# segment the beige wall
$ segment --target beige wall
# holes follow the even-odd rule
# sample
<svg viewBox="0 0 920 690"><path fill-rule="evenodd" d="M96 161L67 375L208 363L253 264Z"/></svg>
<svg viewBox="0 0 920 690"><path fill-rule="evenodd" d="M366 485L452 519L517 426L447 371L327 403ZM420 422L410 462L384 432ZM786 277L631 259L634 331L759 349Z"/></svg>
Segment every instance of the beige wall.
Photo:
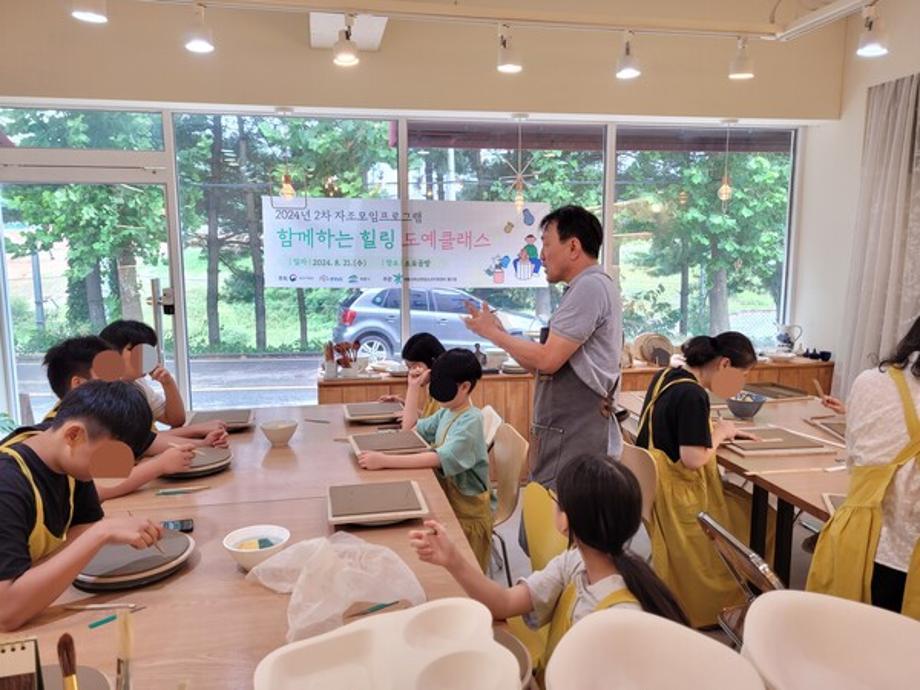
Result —
<svg viewBox="0 0 920 690"><path fill-rule="evenodd" d="M801 161L802 177L798 202L798 219L791 319L804 327L807 344L825 349L838 349L850 263L859 181L859 172L868 87L920 71L920 2L916 0L884 0L879 7L888 28L890 53L887 57L867 60L854 55L861 26L855 18L848 23L841 121L807 128Z"/></svg>
<svg viewBox="0 0 920 690"><path fill-rule="evenodd" d="M640 36L636 47L646 73L633 83L618 82L612 75L620 42L618 34L529 29L516 30L515 38L525 60L525 72L513 77L496 73L496 29L488 26L390 21L379 53L366 55L358 69L345 70L332 66L330 51L309 49L306 15L217 9L210 12L218 50L210 56L194 56L182 49L182 38L192 16L189 7L124 0L109 1L110 23L104 27L84 25L69 18L67 0L1 0L0 31L0 96L205 103L549 113L810 119L836 118L839 113L844 25L840 23L786 45L757 42L750 49L756 61L757 79L743 84L727 80L727 65L734 49L733 40ZM715 0L706 0L697 19L727 20ZM740 23L766 19L764 7L736 19ZM726 10L739 6L735 0L720 0ZM643 4L634 2L627 9L637 13Z"/></svg>

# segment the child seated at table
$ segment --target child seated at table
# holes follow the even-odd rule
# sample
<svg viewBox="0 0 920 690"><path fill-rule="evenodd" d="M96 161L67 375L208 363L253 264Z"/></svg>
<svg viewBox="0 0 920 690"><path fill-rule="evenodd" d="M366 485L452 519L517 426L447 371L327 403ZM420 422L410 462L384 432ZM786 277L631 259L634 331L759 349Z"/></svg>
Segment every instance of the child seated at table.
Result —
<svg viewBox="0 0 920 690"><path fill-rule="evenodd" d="M136 459L149 458L138 463L130 476L115 486L98 487L99 497L103 501L131 493L150 481L164 474L179 472L188 467L194 455L194 448L201 446L226 447L228 443L226 430L216 427L201 438L187 438L177 435L176 430L169 432L157 432L149 431L138 447L131 447ZM61 398L74 388L98 377L94 369L94 361L99 354L113 350L108 343L96 336L83 336L64 340L48 350L43 361L51 389L60 399L42 421L30 426L20 427L0 442L0 447L18 443L50 427L57 414Z"/></svg>
<svg viewBox="0 0 920 690"><path fill-rule="evenodd" d="M471 597L485 604L499 621L521 615L529 627L537 629L549 623L549 636L542 664L543 668L564 633L583 617L593 612L616 606L643 610L686 625L688 620L668 588L647 564L628 549L628 544L639 528L641 517L641 495L638 481L628 468L603 456L581 455L564 464L556 480L556 528L569 539L569 549L549 561L545 568L519 580L515 586L507 588L487 577L462 556L439 523L426 520L424 530L409 531L410 542L421 560L445 567Z"/></svg>
<svg viewBox="0 0 920 690"><path fill-rule="evenodd" d="M9 631L20 627L51 604L72 582L105 544L129 544L137 548L146 548L161 537L161 528L146 518L132 517L113 519L104 517L91 472L93 456L114 440L135 449L149 434L152 415L142 393L128 383L92 381L76 388L66 395L51 426L20 442L0 449L0 630Z"/></svg>
<svg viewBox="0 0 920 690"><path fill-rule="evenodd" d="M186 419L185 406L175 380L162 363L158 364L148 375L162 386L163 393L156 392L145 379L148 372L141 371L138 362L131 355L133 348L143 345L157 346L158 341L156 332L149 325L133 320L118 320L111 323L102 330L99 335L123 356L125 373L122 380L133 382L144 394L153 412L154 420L174 428L184 426Z"/></svg>
<svg viewBox="0 0 920 690"><path fill-rule="evenodd" d="M445 352L445 348L439 340L430 333L423 332L415 334L408 339L403 347L401 355L410 372L415 370L430 371L435 360ZM419 419L428 417L436 413L440 408L439 403L430 396L419 414L418 405L406 408L403 419L408 424L407 428L412 428ZM380 398L380 402L399 402L405 404L405 399L396 395L385 395Z"/></svg>
<svg viewBox="0 0 920 690"><path fill-rule="evenodd" d="M482 374L481 366L473 353L464 349L453 349L436 358L430 371L417 368L410 373L406 402L407 409L416 409L421 387L430 379L429 393L443 407L437 413L418 421L415 431L433 447L431 451L407 455L389 455L377 452L362 452L357 460L363 469L408 468L435 468L439 480L483 571L486 569L491 552L492 520L492 496L488 473L488 459L481 412L470 403L470 396ZM403 428L407 428L407 420L403 420Z"/></svg>

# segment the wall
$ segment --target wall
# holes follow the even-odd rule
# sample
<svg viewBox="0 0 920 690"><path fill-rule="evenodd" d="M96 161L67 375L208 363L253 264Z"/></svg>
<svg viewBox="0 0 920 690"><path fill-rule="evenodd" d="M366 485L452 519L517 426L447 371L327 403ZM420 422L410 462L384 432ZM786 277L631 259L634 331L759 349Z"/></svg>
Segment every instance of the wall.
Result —
<svg viewBox="0 0 920 690"><path fill-rule="evenodd" d="M841 118L838 122L809 127L805 134L801 162L802 177L799 195L791 320L804 326L807 345L836 350L840 341L851 255L859 182L859 174L868 87L920 71L920 40L916 37L920 23L920 3L916 0L883 0L879 6L889 33L889 56L869 60L855 55L861 24L856 17L848 21Z"/></svg>
<svg viewBox="0 0 920 690"><path fill-rule="evenodd" d="M632 83L617 81L613 74L620 43L619 34L535 29L517 29L514 37L525 62L525 72L514 77L496 72L496 26L390 20L380 52L365 55L360 66L350 71L332 66L331 51L309 49L306 14L218 9L208 11L218 48L211 56L194 56L181 47L193 15L189 6L131 0L109 0L110 23L94 27L71 19L67 0L4 0L0 20L0 96L28 99L40 97L227 104L284 105L612 115L810 119L837 118L839 111L844 26L841 22L789 44L754 42L751 47L758 78L749 82L729 82L726 71L735 46L732 39L640 36L635 46L646 74ZM750 4L724 0L704 0L695 20L745 26L758 19L763 27L769 3ZM684 6L675 16L688 15L685 1L657 0L653 10L641 9L645 3L631 2L623 11L643 11L653 19L665 9ZM610 3L592 2L594 11Z"/></svg>

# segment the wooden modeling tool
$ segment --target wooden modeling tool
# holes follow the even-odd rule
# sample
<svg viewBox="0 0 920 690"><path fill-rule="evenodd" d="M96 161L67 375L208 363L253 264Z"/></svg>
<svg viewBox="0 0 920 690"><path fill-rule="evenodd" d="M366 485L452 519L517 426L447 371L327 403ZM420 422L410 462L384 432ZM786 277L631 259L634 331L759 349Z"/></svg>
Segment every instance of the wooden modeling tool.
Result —
<svg viewBox="0 0 920 690"><path fill-rule="evenodd" d="M138 608L138 604L128 603L96 603L92 604L70 604L63 607L65 610L76 611L91 611L114 610L121 609L134 610Z"/></svg>
<svg viewBox="0 0 920 690"><path fill-rule="evenodd" d="M819 380L817 378L813 379L813 383L820 399L824 399L827 396Z"/></svg>
<svg viewBox="0 0 920 690"><path fill-rule="evenodd" d="M76 666L76 659L74 641L72 637L69 633L64 633L59 639L57 647L59 662L63 679L63 690L78 690L78 686Z"/></svg>
<svg viewBox="0 0 920 690"><path fill-rule="evenodd" d="M88 626L89 629L96 629L116 620L119 614L115 613L92 622ZM143 610L145 606L138 606L130 609L125 609L125 611L132 612L137 612Z"/></svg>
<svg viewBox="0 0 920 690"><path fill-rule="evenodd" d="M208 485L196 485L192 486L184 486L180 488L170 488L158 489L154 495L161 496L180 495L205 490L211 487Z"/></svg>
<svg viewBox="0 0 920 690"><path fill-rule="evenodd" d="M153 546L160 554L164 556L166 555L161 546L159 545L158 541L153 542ZM127 511L129 516L132 517L134 516L130 510L128 511Z"/></svg>
<svg viewBox="0 0 920 690"><path fill-rule="evenodd" d="M130 663L132 655L133 639L133 623L130 611L120 610L117 615L118 629L118 652L115 690L130 690L131 685L130 672Z"/></svg>

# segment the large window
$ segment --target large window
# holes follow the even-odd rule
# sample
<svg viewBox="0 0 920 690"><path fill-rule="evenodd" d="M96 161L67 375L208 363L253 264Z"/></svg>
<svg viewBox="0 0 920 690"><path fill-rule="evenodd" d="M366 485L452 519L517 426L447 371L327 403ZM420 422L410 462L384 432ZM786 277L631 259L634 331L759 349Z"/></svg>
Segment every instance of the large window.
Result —
<svg viewBox="0 0 920 690"><path fill-rule="evenodd" d="M79 149L103 149L131 151L163 150L164 145L161 113L146 112L10 108L0 108L0 147Z"/></svg>
<svg viewBox="0 0 920 690"><path fill-rule="evenodd" d="M760 348L771 344L776 322L781 322L794 135L790 130L721 130L619 127L617 132L615 261L620 265L624 300L624 327L629 340L645 330L665 333L679 342L689 335L712 334L731 329L746 333Z"/></svg>
<svg viewBox="0 0 920 690"><path fill-rule="evenodd" d="M192 403L197 409L247 405L308 404L316 401L316 376L324 341L352 339L369 323L374 323L374 345L392 350L400 345L399 302L381 304L383 290L359 292L345 288L266 288L262 243L262 195L278 196L286 174L298 197L395 198L397 194L395 128L387 121L313 119L232 115L180 114L174 117L179 178L192 394Z"/></svg>

